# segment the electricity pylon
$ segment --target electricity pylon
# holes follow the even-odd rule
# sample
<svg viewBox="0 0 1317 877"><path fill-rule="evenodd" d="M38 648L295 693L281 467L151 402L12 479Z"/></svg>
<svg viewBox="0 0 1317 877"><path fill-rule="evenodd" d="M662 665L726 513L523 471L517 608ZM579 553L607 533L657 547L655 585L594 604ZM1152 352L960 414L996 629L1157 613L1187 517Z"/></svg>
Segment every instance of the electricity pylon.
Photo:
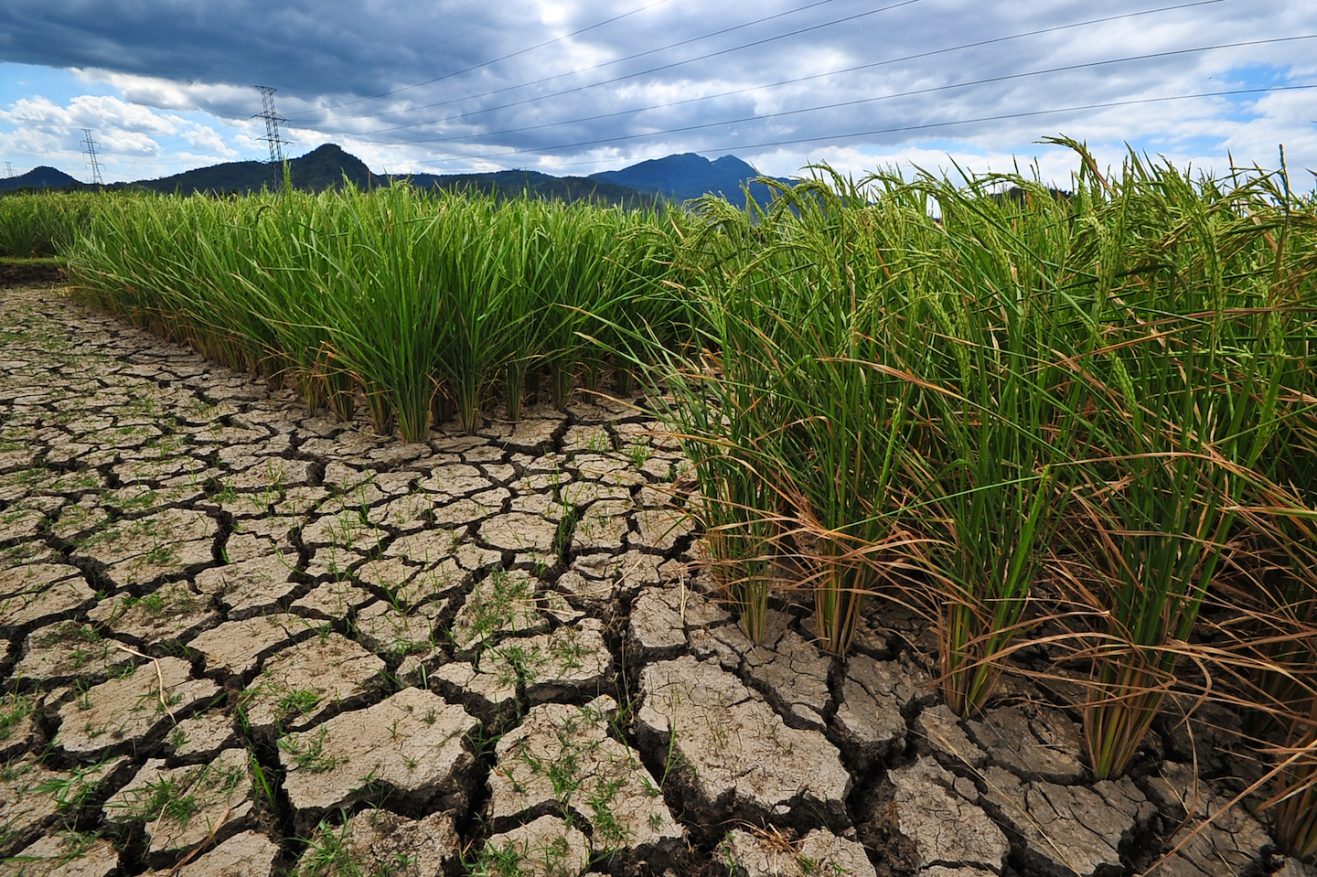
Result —
<svg viewBox="0 0 1317 877"><path fill-rule="evenodd" d="M264 119L266 128L266 136L260 139L268 142L270 155L270 162L278 164L284 160L282 147L287 141L282 138L279 129L279 123L289 121L277 113L275 109L274 100L275 88L267 86L255 86L262 95L262 112L251 117Z"/></svg>
<svg viewBox="0 0 1317 877"><path fill-rule="evenodd" d="M91 169L92 175L92 183L99 186L103 185L103 181L98 158L97 143L92 136L92 129L88 128L83 128L84 136L83 146L88 158L88 163Z"/></svg>

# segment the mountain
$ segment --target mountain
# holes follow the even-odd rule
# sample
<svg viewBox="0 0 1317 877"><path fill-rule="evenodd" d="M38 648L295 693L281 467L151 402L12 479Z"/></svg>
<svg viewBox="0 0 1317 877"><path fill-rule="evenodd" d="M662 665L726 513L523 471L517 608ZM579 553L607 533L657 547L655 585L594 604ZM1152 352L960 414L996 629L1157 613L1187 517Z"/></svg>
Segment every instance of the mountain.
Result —
<svg viewBox="0 0 1317 877"><path fill-rule="evenodd" d="M216 194L247 193L283 185L277 168L265 162L243 161L218 164L162 178L115 185L116 187L137 188L166 193L180 192L186 194L201 192ZM345 177L359 187L366 188L380 181L360 159L348 153L336 144L325 144L302 156L288 161L290 177L295 188L316 191L341 187Z"/></svg>
<svg viewBox="0 0 1317 877"><path fill-rule="evenodd" d="M585 177L558 177L530 170L515 170L473 174L376 175L359 159L331 142L287 162L291 182L296 189L317 191L341 187L346 180L363 189L403 180L418 188L479 191L502 198L528 196L572 202L584 200L633 208L657 207L668 200L681 201L717 193L736 203L742 203L742 187L760 175L752 166L731 154L712 161L692 153L675 155ZM278 169L263 161L240 161L199 168L162 178L112 184L105 188L145 190L166 193L243 194L283 185ZM0 180L0 192L39 188L87 188L84 184L54 168L39 167L21 176ZM758 182L750 186L752 197L764 204L771 196L770 187Z"/></svg>
<svg viewBox="0 0 1317 877"><path fill-rule="evenodd" d="M591 178L617 184L642 191L659 193L666 197L681 201L699 197L705 194L719 194L735 203L743 203L742 188L751 180L761 176L751 165L732 155L723 156L713 161L693 153L684 153L642 162L617 171L609 171L593 174ZM763 204L771 197L771 190L764 183L750 185L752 197Z"/></svg>
<svg viewBox="0 0 1317 877"><path fill-rule="evenodd" d="M442 175L420 174L391 176L390 180L405 180L417 188L436 188L452 191L478 191L500 198L515 198L525 194L533 197L571 202L586 200L598 203L628 207L656 207L663 199L655 193L645 193L607 181L584 177L558 177L530 170L511 170L487 173Z"/></svg>
<svg viewBox="0 0 1317 877"><path fill-rule="evenodd" d="M39 166L21 175L0 179L0 191L16 191L28 189L71 189L82 188L84 184L71 176L55 168L47 166Z"/></svg>

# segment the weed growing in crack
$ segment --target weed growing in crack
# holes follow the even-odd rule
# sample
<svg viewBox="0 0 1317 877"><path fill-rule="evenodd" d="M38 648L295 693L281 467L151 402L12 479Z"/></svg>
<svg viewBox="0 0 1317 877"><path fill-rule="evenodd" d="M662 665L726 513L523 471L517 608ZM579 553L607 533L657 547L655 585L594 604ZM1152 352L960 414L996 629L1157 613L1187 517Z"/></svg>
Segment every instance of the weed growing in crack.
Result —
<svg viewBox="0 0 1317 877"><path fill-rule="evenodd" d="M580 519L580 507L564 498L560 503L557 528L551 543L550 552L558 558L566 558L571 546L571 542L576 528Z"/></svg>
<svg viewBox="0 0 1317 877"><path fill-rule="evenodd" d="M510 687L533 682L538 664L538 651L511 642L500 647L493 653L494 663L496 667L495 678L500 685Z"/></svg>
<svg viewBox="0 0 1317 877"><path fill-rule="evenodd" d="M143 511L152 508L161 502L161 496L159 492L148 489L141 489L136 493L127 497L121 498L116 501L107 501L108 504L122 512Z"/></svg>
<svg viewBox="0 0 1317 877"><path fill-rule="evenodd" d="M211 499L216 503L220 505L227 505L236 503L239 495L235 487L225 483L219 490L212 494Z"/></svg>
<svg viewBox="0 0 1317 877"><path fill-rule="evenodd" d="M74 680L73 686L75 694L74 702L80 710L90 710L92 707L90 696L90 687L86 681L82 679Z"/></svg>
<svg viewBox="0 0 1317 877"><path fill-rule="evenodd" d="M158 819L166 819L185 827L201 807L195 794L190 791L190 783L168 778L160 778L149 782L141 788L135 790L120 804L127 817L135 821L152 822Z"/></svg>
<svg viewBox="0 0 1317 877"><path fill-rule="evenodd" d="M522 868L525 858L520 850L510 843L500 846L487 843L474 860L465 866L466 873L471 877L523 877L526 873Z"/></svg>
<svg viewBox="0 0 1317 877"><path fill-rule="evenodd" d="M346 757L329 755L324 752L324 746L327 735L326 729L322 727L315 734L283 737L278 740L278 748L289 755L293 762L294 769L315 773L325 773L335 769L346 762Z"/></svg>
<svg viewBox="0 0 1317 877"><path fill-rule="evenodd" d="M480 644L488 641L499 631L515 622L519 615L534 607L534 583L523 574L515 575L502 568L490 571L487 588L478 587L472 592L464 609L464 638L471 643Z"/></svg>
<svg viewBox="0 0 1317 877"><path fill-rule="evenodd" d="M652 449L647 444L640 442L634 442L628 446L627 453L627 458L634 469L639 470L643 468L653 455Z"/></svg>
<svg viewBox="0 0 1317 877"><path fill-rule="evenodd" d="M320 703L321 697L317 692L307 689L288 689L276 701L274 707L276 714L282 717L303 716L310 715Z"/></svg>
<svg viewBox="0 0 1317 877"><path fill-rule="evenodd" d="M82 669L94 661L106 659L110 652L110 646L104 640L100 632L92 626L72 621L67 621L36 639L36 644L45 648L58 646L62 648L69 668L76 671Z"/></svg>
<svg viewBox="0 0 1317 877"><path fill-rule="evenodd" d="M37 784L34 790L51 797L60 812L75 812L81 809L86 801L95 793L104 775L108 759L89 766L74 767L67 775L48 778Z"/></svg>
<svg viewBox="0 0 1317 877"><path fill-rule="evenodd" d="M136 610L155 616L161 615L171 603L160 590L140 597L127 597L120 602L110 617L110 624L118 621L130 612Z"/></svg>
<svg viewBox="0 0 1317 877"><path fill-rule="evenodd" d="M0 695L0 742L7 741L23 720L33 713L34 707L32 699L27 696L15 693Z"/></svg>
<svg viewBox="0 0 1317 877"><path fill-rule="evenodd" d="M554 667L559 672L564 673L579 669L584 666L584 659L588 652L586 648L580 641L580 636L577 628L569 627L564 629L558 635L551 637L548 648L549 654L554 661Z"/></svg>
<svg viewBox="0 0 1317 877"><path fill-rule="evenodd" d="M626 781L621 776L612 778L597 780L585 802L589 808L593 842L596 849L605 852L622 848L631 836L630 830L619 821L614 809L616 797ZM653 816L658 817L661 825L661 816L656 812Z"/></svg>
<svg viewBox="0 0 1317 877"><path fill-rule="evenodd" d="M360 866L353 858L347 844L350 837L350 828L345 824L337 827L323 820L318 825L299 862L298 877L365 877Z"/></svg>
<svg viewBox="0 0 1317 877"><path fill-rule="evenodd" d="M167 566L177 564L178 556L176 549L173 545L165 543L157 543L143 556L146 563L155 566Z"/></svg>

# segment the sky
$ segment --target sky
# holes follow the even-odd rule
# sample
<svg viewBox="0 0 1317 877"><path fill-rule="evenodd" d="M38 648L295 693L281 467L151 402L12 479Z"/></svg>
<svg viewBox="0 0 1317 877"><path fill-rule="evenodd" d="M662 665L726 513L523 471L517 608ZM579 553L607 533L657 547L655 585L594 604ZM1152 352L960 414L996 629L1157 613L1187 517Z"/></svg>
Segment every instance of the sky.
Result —
<svg viewBox="0 0 1317 877"><path fill-rule="evenodd" d="M787 176L820 161L846 173L920 169L938 173L1023 171L1064 187L1077 158L1041 138L1063 135L1085 142L1104 166L1118 165L1128 148L1219 176L1234 166L1278 167L1282 145L1294 189L1311 191L1317 169L1317 0L876 0L759 0L755 4L682 0L363 0L348 4L321 0L6 0L0 7L0 171L51 165L89 181L83 129L92 129L105 182L157 178L211 163L269 158L259 85L272 86L289 157L333 141L379 173L452 173L524 167L558 175L585 175L679 152L739 156L765 174Z"/></svg>

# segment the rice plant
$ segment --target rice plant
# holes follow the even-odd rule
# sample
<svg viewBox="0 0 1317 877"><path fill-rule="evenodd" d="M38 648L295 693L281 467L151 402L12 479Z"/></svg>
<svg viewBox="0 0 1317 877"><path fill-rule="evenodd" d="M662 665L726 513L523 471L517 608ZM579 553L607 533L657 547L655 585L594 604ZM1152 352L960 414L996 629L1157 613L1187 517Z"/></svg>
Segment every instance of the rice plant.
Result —
<svg viewBox="0 0 1317 877"><path fill-rule="evenodd" d="M63 193L57 195L34 193L0 195L0 256L21 258L53 256L63 252L85 228L95 207L104 200L90 193L75 194Z"/></svg>
<svg viewBox="0 0 1317 877"><path fill-rule="evenodd" d="M1097 577L1087 596L1103 620L1103 644L1095 650L1095 701L1086 709L1086 736L1092 768L1098 777L1118 776L1130 764L1175 677L1176 658L1190 639L1203 603L1228 554L1239 502L1251 471L1277 433L1277 398L1286 360L1267 324L1277 317L1269 271L1258 269L1264 230L1249 214L1266 208L1252 179L1222 189L1209 181L1199 186L1170 166L1150 166L1131 154L1120 178L1095 210L1106 219L1097 251L1104 273L1084 304L1091 331L1081 362L1091 390L1090 441L1096 454L1082 502L1088 522L1078 549Z"/></svg>
<svg viewBox="0 0 1317 877"><path fill-rule="evenodd" d="M703 350L661 377L676 394L675 427L684 435L700 481L706 530L714 534L709 546L738 595L748 631L757 632L768 581L783 589L806 589L814 595L816 635L827 650L843 654L855 631L864 595L896 568L913 541L899 526L898 472L917 419L918 389L891 356L907 348L892 341L901 323L895 312L868 298L881 293L881 258L870 240L864 214L850 209L857 196L818 182L782 192L767 213L750 203L744 212L716 199L705 202L707 228L693 243L705 268L694 276Z"/></svg>
<svg viewBox="0 0 1317 877"><path fill-rule="evenodd" d="M563 405L579 371L598 376L609 351L598 321L613 312L662 315L645 301L671 301L662 286L661 236L646 237L622 212L598 207L422 193L401 185L370 192L280 193L235 200L125 197L118 202L100 201L89 236L68 252L71 273L85 298L161 334L191 344L211 359L298 387L310 409L328 406L341 417L351 417L357 397L363 397L374 428L422 440L434 422L456 412L463 430L476 430L494 393L501 388L510 418L518 416L527 378L543 367L551 371L554 400Z"/></svg>
<svg viewBox="0 0 1317 877"><path fill-rule="evenodd" d="M929 553L936 596L943 689L950 708L967 717L981 708L996 686L1000 658L1023 632L1033 584L1041 576L1062 518L1078 449L1076 423L1085 398L1083 385L1073 380L1054 344L1070 330L1065 312L1055 304L1061 288L1070 278L1067 206L1036 186L1029 189L1036 202L1026 213L1009 201L993 199L979 186L963 189L924 179L937 198L946 232L938 246L923 252L919 286L908 293L923 300L933 326L929 343L935 354L928 377L939 391L928 394L933 441L927 442L917 468L936 539Z"/></svg>
<svg viewBox="0 0 1317 877"><path fill-rule="evenodd" d="M1248 575L1221 597L1229 610L1213 631L1229 659L1213 662L1227 671L1216 684L1229 692L1229 702L1243 714L1248 742L1271 762L1271 769L1248 790L1270 792L1263 808L1270 809L1278 841L1285 852L1300 859L1317 857L1317 717L1317 515L1312 504L1299 498L1290 487L1260 480L1254 487L1252 501L1241 511L1250 531L1257 537Z"/></svg>

